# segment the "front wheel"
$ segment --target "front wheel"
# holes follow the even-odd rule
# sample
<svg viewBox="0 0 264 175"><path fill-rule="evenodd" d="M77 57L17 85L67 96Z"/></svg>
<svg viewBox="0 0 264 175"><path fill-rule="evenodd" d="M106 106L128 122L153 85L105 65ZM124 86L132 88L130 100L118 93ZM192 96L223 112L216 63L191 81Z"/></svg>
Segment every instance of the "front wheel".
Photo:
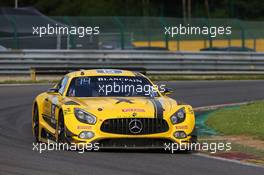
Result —
<svg viewBox="0 0 264 175"><path fill-rule="evenodd" d="M62 113L60 111L58 122L58 143L67 143L66 136L66 131L64 121L64 117Z"/></svg>
<svg viewBox="0 0 264 175"><path fill-rule="evenodd" d="M35 139L36 142L39 142L39 115L38 108L35 104L33 114L32 124L33 130L33 135Z"/></svg>

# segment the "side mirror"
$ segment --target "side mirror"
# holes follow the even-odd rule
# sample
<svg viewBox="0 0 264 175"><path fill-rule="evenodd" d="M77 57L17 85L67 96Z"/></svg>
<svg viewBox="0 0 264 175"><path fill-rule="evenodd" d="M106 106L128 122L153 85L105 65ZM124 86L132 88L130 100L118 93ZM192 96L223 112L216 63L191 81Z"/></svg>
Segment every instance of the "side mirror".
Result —
<svg viewBox="0 0 264 175"><path fill-rule="evenodd" d="M169 95L173 93L173 89L171 88L164 88L164 91L161 93L164 95Z"/></svg>
<svg viewBox="0 0 264 175"><path fill-rule="evenodd" d="M57 94L59 90L60 89L55 88L51 88L47 90L47 93L50 94Z"/></svg>

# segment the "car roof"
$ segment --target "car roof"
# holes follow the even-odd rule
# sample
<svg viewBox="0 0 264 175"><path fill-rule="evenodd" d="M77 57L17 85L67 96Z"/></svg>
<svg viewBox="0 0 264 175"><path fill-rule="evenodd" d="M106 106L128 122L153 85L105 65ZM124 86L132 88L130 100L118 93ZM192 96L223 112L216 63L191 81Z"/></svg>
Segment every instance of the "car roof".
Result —
<svg viewBox="0 0 264 175"><path fill-rule="evenodd" d="M81 70L72 72L67 74L68 77L72 77L89 76L129 76L133 77L138 76L144 76L140 73L127 70L115 69L91 69L89 70Z"/></svg>

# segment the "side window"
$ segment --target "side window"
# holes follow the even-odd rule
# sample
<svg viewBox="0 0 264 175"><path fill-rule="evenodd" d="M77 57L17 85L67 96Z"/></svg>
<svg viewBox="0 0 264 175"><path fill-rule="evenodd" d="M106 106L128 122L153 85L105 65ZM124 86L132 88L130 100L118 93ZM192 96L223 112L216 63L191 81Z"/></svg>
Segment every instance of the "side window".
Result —
<svg viewBox="0 0 264 175"><path fill-rule="evenodd" d="M61 94L63 94L64 91L66 87L68 81L68 77L64 77L60 82L58 85L59 91L57 91Z"/></svg>

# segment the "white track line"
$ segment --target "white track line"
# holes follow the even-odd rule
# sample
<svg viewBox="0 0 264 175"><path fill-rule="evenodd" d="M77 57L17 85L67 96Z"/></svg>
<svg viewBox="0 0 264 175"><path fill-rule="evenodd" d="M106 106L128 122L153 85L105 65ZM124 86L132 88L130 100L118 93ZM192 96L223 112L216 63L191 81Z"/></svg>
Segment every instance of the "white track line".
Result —
<svg viewBox="0 0 264 175"><path fill-rule="evenodd" d="M249 104L254 102L252 101L244 101L246 102L231 103L224 104L214 105L207 106L201 107L197 107L193 109L198 112L200 111L204 111L213 110L225 107L229 107L243 105Z"/></svg>
<svg viewBox="0 0 264 175"><path fill-rule="evenodd" d="M264 166L257 164L250 163L246 162L243 162L238 160L223 158L221 157L211 156L204 154L200 153L197 153L193 154L193 155L206 158L218 160L222 161L235 163L238 164L248 166L260 168L264 168Z"/></svg>

